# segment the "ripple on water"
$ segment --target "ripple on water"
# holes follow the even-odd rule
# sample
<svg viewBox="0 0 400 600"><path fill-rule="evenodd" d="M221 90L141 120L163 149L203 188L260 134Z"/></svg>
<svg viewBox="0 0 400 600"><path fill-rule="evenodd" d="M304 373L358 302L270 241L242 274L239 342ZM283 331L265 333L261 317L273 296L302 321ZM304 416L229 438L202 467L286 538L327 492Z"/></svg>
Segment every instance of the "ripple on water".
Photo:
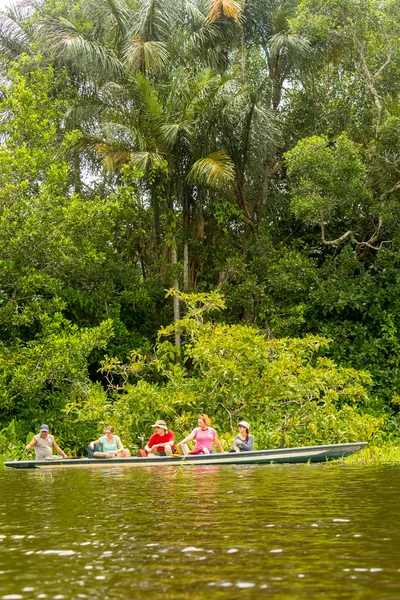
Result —
<svg viewBox="0 0 400 600"><path fill-rule="evenodd" d="M259 595L261 600L286 600L286 596L314 600L332 597L333 586L338 598L361 597L365 600L400 598L400 581L397 558L400 554L400 533L398 529L396 504L400 491L400 469L382 471L296 467L277 468L264 467L248 469L229 468L187 471L179 480L161 469L154 473L129 470L99 472L55 473L53 483L48 478L44 484L21 473L0 475L0 512L6 512L0 523L0 598L20 596L24 599L70 600L79 598L123 600L127 598L163 597L184 600L196 589L196 600L208 600L211 589L220 600ZM103 493L110 488L119 501L121 511L108 505ZM97 498L94 509L84 498ZM246 502L238 507L236 497L245 498ZM14 498L24 498L24 502L16 503ZM154 494L156 484L162 492ZM27 539L38 532L35 539Z"/></svg>

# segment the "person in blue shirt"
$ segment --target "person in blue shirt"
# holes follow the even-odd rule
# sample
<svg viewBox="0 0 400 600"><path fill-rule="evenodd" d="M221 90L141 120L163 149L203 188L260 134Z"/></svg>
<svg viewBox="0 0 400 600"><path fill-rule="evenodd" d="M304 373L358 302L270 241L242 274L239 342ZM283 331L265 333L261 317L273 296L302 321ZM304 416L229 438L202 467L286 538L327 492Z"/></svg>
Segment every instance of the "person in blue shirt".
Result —
<svg viewBox="0 0 400 600"><path fill-rule="evenodd" d="M105 429L105 435L101 437L97 440L90 442L90 448L93 452L95 444L99 445L100 444L102 448L102 452L106 455L107 458L119 458L130 457L131 455L130 451L124 448L120 439L119 436L114 433L114 427L108 425Z"/></svg>

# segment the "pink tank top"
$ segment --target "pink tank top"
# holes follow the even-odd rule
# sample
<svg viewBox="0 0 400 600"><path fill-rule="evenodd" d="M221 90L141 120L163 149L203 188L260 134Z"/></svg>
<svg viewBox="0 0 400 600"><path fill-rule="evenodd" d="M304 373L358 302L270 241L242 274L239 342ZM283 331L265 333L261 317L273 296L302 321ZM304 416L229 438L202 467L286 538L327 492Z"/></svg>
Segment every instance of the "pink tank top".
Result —
<svg viewBox="0 0 400 600"><path fill-rule="evenodd" d="M201 451L206 448L211 451L213 442L216 435L216 431L212 427L208 427L204 432L200 427L196 427L194 431L195 431L195 435L196 443L194 450L194 452Z"/></svg>

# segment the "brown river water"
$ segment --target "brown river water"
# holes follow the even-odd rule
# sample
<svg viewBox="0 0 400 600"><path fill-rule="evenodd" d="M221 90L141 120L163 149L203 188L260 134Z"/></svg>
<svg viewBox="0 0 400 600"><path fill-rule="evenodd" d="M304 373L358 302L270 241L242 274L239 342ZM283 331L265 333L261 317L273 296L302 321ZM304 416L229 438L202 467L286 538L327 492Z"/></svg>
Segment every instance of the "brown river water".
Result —
<svg viewBox="0 0 400 600"><path fill-rule="evenodd" d="M356 467L325 465L280 466L276 465L187 467L178 471L172 467L71 469L67 470L25 471L1 470L0 475L0 600L47 599L94 599L98 600L141 599L257 599L301 600L328 599L375 600L400 599L400 467Z"/></svg>

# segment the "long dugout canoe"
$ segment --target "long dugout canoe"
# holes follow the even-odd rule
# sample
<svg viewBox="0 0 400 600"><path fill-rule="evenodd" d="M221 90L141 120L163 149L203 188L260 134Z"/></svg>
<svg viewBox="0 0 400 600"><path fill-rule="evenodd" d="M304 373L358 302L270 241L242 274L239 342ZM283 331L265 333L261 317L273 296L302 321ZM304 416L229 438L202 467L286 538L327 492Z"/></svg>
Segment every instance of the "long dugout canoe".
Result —
<svg viewBox="0 0 400 600"><path fill-rule="evenodd" d="M37 469L72 468L110 467L133 466L137 467L154 466L173 466L220 465L235 465L262 464L323 462L352 455L366 446L367 442L325 445L291 448L276 449L237 453L220 453L208 455L193 455L149 458L137 457L108 459L104 458L86 458L66 459L55 457L46 460L10 461L4 463L6 467L17 469Z"/></svg>

